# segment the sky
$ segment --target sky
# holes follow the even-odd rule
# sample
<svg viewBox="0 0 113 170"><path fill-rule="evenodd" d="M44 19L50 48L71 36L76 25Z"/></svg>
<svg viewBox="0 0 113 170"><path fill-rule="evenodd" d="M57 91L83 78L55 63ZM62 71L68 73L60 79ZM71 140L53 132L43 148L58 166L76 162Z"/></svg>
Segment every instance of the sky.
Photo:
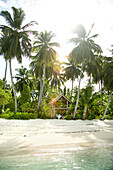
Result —
<svg viewBox="0 0 113 170"><path fill-rule="evenodd" d="M55 41L60 43L60 47L61 48L57 49L59 55L59 59L62 61L66 61L65 55L69 55L74 46L68 41L72 38L75 37L74 31L75 27L79 24L83 24L87 32L90 30L91 26L93 23L95 24L91 33L92 35L95 34L99 34L98 38L95 39L96 43L97 43L101 46L103 51L103 55L110 56L111 56L111 54L108 49L111 49L111 45L113 44L113 18L112 20L113 14L113 0L0 0L0 11L3 10L8 10L11 14L12 12L11 7L13 6L17 8L21 7L25 12L26 16L23 25L33 20L37 21L39 25L34 28L35 29L40 32L45 30L50 31L51 31L56 34ZM4 76L5 67L5 63L3 57L4 56L0 56L0 78L1 80ZM15 60L13 60L12 63L13 73L13 77L16 73L14 68L19 68L22 66ZM23 62L22 65L27 68L29 68L29 59L23 58ZM6 24L3 18L4 17L0 17L0 24ZM9 69L8 70L7 80L10 82L10 78Z"/></svg>

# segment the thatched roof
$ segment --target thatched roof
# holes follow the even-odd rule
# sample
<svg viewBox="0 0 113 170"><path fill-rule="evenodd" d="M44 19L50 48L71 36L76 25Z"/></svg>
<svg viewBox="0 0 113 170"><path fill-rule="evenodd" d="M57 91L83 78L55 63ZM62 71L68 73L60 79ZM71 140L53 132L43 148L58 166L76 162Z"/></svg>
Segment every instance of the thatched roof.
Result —
<svg viewBox="0 0 113 170"><path fill-rule="evenodd" d="M72 104L71 100L70 100L65 96L62 94L61 94L58 96L50 102L48 103L50 104L54 103L61 99L62 98L66 101L68 101L70 105L71 102Z"/></svg>

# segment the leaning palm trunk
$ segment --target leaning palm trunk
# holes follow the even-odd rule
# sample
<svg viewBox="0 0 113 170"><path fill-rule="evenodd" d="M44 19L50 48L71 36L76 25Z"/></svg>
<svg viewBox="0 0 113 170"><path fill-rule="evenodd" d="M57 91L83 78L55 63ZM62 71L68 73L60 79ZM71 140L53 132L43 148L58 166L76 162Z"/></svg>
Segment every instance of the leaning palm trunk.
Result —
<svg viewBox="0 0 113 170"><path fill-rule="evenodd" d="M11 57L9 61L10 65L10 72L12 85L12 89L14 94L15 106L15 113L17 113L17 104L16 93L14 87L13 78L12 74L11 61Z"/></svg>
<svg viewBox="0 0 113 170"><path fill-rule="evenodd" d="M7 68L7 59L6 62L5 72L4 81L4 91L5 93L6 84L6 80ZM2 108L2 112L4 112L5 106L5 104L3 104Z"/></svg>
<svg viewBox="0 0 113 170"><path fill-rule="evenodd" d="M77 99L76 105L74 110L73 117L74 119L75 117L78 105L79 99L80 89L80 85L82 73L83 67L83 63L82 63L80 75L79 80L78 90Z"/></svg>
<svg viewBox="0 0 113 170"><path fill-rule="evenodd" d="M104 113L101 119L102 120L103 120L106 114L108 106L109 106L110 100L112 95L112 91L111 94L109 96L108 102Z"/></svg>
<svg viewBox="0 0 113 170"><path fill-rule="evenodd" d="M40 110L40 108L42 100L43 92L45 81L45 63L43 66L43 80L42 85L40 90L40 94L38 104L38 113Z"/></svg>

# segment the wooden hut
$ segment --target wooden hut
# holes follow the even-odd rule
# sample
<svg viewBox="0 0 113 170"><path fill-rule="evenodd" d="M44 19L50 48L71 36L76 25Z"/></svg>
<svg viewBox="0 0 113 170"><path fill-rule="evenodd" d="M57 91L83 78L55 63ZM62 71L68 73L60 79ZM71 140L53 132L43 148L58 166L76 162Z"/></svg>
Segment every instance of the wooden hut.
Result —
<svg viewBox="0 0 113 170"><path fill-rule="evenodd" d="M53 99L52 100L52 101L48 103L51 104L51 117L55 117L55 115L59 113L63 116L64 116L66 112L69 108L70 104L72 103L67 97L62 94L60 94L60 95Z"/></svg>

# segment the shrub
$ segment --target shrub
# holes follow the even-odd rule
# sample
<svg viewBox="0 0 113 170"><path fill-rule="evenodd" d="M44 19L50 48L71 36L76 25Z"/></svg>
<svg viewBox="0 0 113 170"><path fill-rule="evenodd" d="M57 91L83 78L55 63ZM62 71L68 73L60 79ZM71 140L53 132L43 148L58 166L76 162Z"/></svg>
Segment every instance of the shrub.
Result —
<svg viewBox="0 0 113 170"><path fill-rule="evenodd" d="M90 113L88 117L87 116L88 120L96 119L95 118L95 113L91 112L93 113Z"/></svg>
<svg viewBox="0 0 113 170"><path fill-rule="evenodd" d="M82 119L82 114L76 113L75 118L76 119Z"/></svg>
<svg viewBox="0 0 113 170"><path fill-rule="evenodd" d="M111 120L112 118L113 120L113 116L111 115L105 115L105 119Z"/></svg>
<svg viewBox="0 0 113 170"><path fill-rule="evenodd" d="M21 119L19 120L23 119L21 120L35 119L37 118L37 114L25 112L17 112L16 114L13 112L10 112L6 113L2 114L1 113L0 118L11 119Z"/></svg>
<svg viewBox="0 0 113 170"><path fill-rule="evenodd" d="M51 117L50 111L46 111L45 113L45 111L41 111L39 114L39 118L44 119L50 119Z"/></svg>
<svg viewBox="0 0 113 170"><path fill-rule="evenodd" d="M72 116L70 115L68 115L64 117L64 119L69 120L73 119L72 118Z"/></svg>
<svg viewBox="0 0 113 170"><path fill-rule="evenodd" d="M23 112L17 112L14 116L15 119L20 119L25 120L32 119L36 119L37 117L37 115L33 113Z"/></svg>
<svg viewBox="0 0 113 170"><path fill-rule="evenodd" d="M1 114L0 117L1 118L9 119L9 114L3 113L5 114Z"/></svg>
<svg viewBox="0 0 113 170"><path fill-rule="evenodd" d="M97 115L95 119L101 119L102 117L102 115L99 115L98 117Z"/></svg>
<svg viewBox="0 0 113 170"><path fill-rule="evenodd" d="M10 112L4 112L4 113L0 115L0 118L10 119L14 119L14 114L16 113L12 112L8 111Z"/></svg>

